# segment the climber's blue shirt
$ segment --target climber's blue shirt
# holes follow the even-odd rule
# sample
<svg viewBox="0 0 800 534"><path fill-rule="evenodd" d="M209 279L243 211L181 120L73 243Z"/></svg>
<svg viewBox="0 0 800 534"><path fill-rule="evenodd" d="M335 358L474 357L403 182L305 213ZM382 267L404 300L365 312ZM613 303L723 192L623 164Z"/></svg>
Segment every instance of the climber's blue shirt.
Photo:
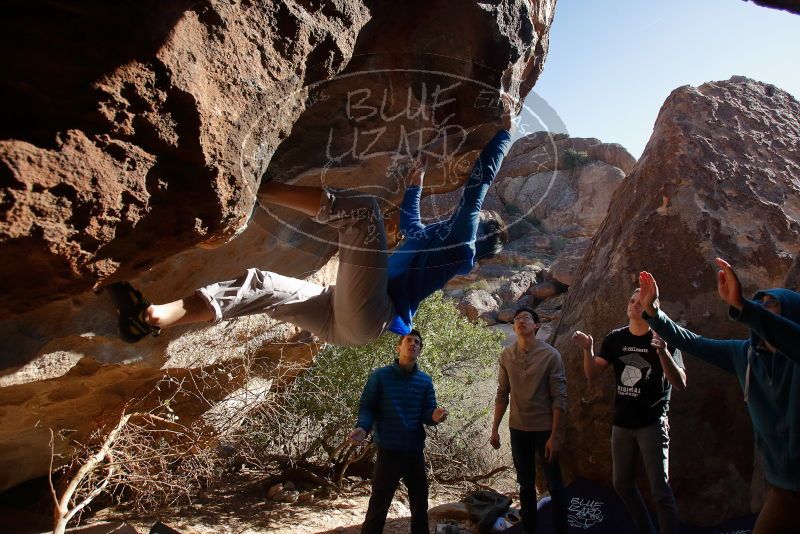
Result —
<svg viewBox="0 0 800 534"><path fill-rule="evenodd" d="M427 225L422 224L420 214L421 187L412 186L407 189L400 209L400 230L405 239L388 260L389 278L388 291L394 305L395 316L389 327L391 331L401 335L407 335L412 327L412 319L421 301L434 292L442 288L454 276L468 273L475 264L475 243L481 207L486 194L499 169L510 144L511 134L506 130L500 130L481 152L472 170L458 207L450 218Z"/></svg>

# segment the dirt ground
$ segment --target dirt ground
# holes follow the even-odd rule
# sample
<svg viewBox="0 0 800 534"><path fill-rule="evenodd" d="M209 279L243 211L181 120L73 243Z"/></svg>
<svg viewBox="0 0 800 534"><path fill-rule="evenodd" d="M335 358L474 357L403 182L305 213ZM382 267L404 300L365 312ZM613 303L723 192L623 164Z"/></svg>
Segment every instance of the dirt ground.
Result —
<svg viewBox="0 0 800 534"><path fill-rule="evenodd" d="M124 521L135 528L139 533L146 534L157 520L185 534L229 533L234 534L274 533L297 534L358 533L367 509L369 497L369 482L357 484L351 491L328 498L321 498L309 503L282 503L269 500L256 474L243 474L223 486L199 496L190 504L177 505L142 515L123 505L104 509L93 516L89 522ZM384 532L388 534L407 534L410 530L410 514L406 493L402 487L396 494L389 512ZM468 492L467 488L446 488L433 486L430 493L429 504L431 508L440 504L459 501L464 494ZM465 533L479 532L470 521L453 521ZM434 533L437 522L452 522L448 520L430 518L430 531Z"/></svg>

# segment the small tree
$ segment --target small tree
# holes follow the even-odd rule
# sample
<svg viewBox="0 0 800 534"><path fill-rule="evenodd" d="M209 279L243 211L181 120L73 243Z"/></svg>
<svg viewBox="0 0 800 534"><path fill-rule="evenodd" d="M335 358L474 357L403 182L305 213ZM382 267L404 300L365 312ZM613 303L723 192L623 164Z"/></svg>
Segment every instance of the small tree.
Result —
<svg viewBox="0 0 800 534"><path fill-rule="evenodd" d="M117 425L111 430L95 452L89 455L76 471L67 481L60 495L57 495L51 475L49 479L51 494L54 501L53 517L54 521L53 534L63 534L69 522L85 508L90 502L107 488L117 471L116 467L112 462L108 463L105 473L100 477L100 481L92 487L85 489L81 494L80 490L86 487L85 483L88 478L96 476L101 467L105 462L119 434L128 422L132 414L123 413ZM54 445L54 435L51 428L51 451ZM52 474L52 462L53 454L51 454L51 463L50 470Z"/></svg>

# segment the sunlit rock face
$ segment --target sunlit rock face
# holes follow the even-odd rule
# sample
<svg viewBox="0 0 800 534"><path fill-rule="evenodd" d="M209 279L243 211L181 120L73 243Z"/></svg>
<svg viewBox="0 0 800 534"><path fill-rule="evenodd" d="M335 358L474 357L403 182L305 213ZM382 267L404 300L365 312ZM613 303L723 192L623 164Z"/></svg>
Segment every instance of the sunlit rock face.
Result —
<svg viewBox="0 0 800 534"><path fill-rule="evenodd" d="M112 411L157 383L167 371L188 381L200 371L227 384L207 391L208 400L222 399L243 383L240 361L256 361L259 374L270 378L277 360L298 368L309 365L317 348L308 334L260 315L211 326L179 328L128 346L116 337L116 320L106 293L91 290L119 279L130 279L154 303L177 299L206 284L235 276L252 266L322 283L335 282L336 234L287 210L256 210L250 219L261 178L283 182L362 188L381 198L388 217L402 192L403 164L425 143L444 136L429 183L431 193L456 189L469 173L461 159L475 156L497 127L470 128L498 119L497 91L504 90L519 100L529 92L544 65L555 2L519 0L495 4L471 2L363 2L353 1L209 2L143 2L134 6L98 5L88 8L77 2L34 2L8 9L0 23L0 41L20 52L1 57L0 86L4 108L0 146L0 248L4 258L0 274L0 472L0 490L48 471L49 428L72 430L56 441L56 453L68 453L71 441L85 439L98 413ZM188 422L208 407L188 400L177 408Z"/></svg>
<svg viewBox="0 0 800 534"><path fill-rule="evenodd" d="M31 309L52 300L82 293L111 276L126 278L151 266L154 262L198 244L227 237L250 215L259 179L273 152L306 105L303 96L311 78L324 79L337 73L351 57L359 31L371 16L362 2L140 2L133 5L111 3L91 6L69 2L34 2L12 8L3 16L1 35L8 48L19 52L2 57L4 118L0 146L4 217L0 227L3 256L18 258L0 267L2 314ZM289 93L301 95L265 120L265 114ZM249 147L248 161L242 162L242 143Z"/></svg>
<svg viewBox="0 0 800 534"><path fill-rule="evenodd" d="M622 145L602 142L594 138L572 138L562 134L549 134L538 132L519 139L510 152L501 170L489 204L507 215L508 224L519 226L518 232L527 222L534 225L534 239L528 238L531 248L537 248L536 233L547 236L547 247L553 259L550 263L549 276L567 286L574 284L580 263L592 237L605 219L613 194L636 164L635 159ZM514 244L512 248L523 250L524 246Z"/></svg>
<svg viewBox="0 0 800 534"><path fill-rule="evenodd" d="M592 237L604 219L614 191L636 164L636 159L620 144L604 143L594 138L572 138L564 134L554 134L547 132L537 132L517 139L506 156L484 203L484 208L498 211L508 225L512 238L520 237L534 230L539 233L569 240ZM446 216L458 200L459 191L444 195L437 195L427 198L423 203L423 215L432 218Z"/></svg>
<svg viewBox="0 0 800 534"><path fill-rule="evenodd" d="M745 338L747 330L727 319L727 309L717 296L714 257L724 257L736 267L748 295L757 288L782 286L800 247L800 103L777 87L736 76L727 81L677 88L664 102L648 145L634 170L616 190L606 217L594 238L568 296L554 342L567 361L569 392L569 426L567 441L573 453L564 461L569 471L607 482L611 473L610 429L614 389L610 372L589 389L583 376L581 353L568 342L575 329L594 335L596 349L609 330L626 324L626 301L638 284L639 270L651 271L660 284L662 308L675 320L710 338ZM688 390L674 393L671 408L671 479L682 517L691 522L711 523L749 510L754 449L749 419L737 379L687 354Z"/></svg>
<svg viewBox="0 0 800 534"><path fill-rule="evenodd" d="M534 307L548 328L540 330L539 338L548 337L552 329L550 323L558 320L563 299L557 296L575 283L584 256L595 233L605 218L614 192L637 162L622 145L602 142L594 138L572 138L567 135L540 131L518 138L509 150L483 204L484 209L496 211L506 223L510 241L498 257L482 261L469 275L455 278L448 284L446 294L459 301L458 306L464 316L472 320L477 317L490 324L512 322L514 310L522 306ZM436 219L450 215L453 206L457 205L461 192L456 191L428 196L422 202L422 218ZM484 286L495 300L482 299L483 307L476 306L478 292L468 290L476 285Z"/></svg>
<svg viewBox="0 0 800 534"><path fill-rule="evenodd" d="M591 237L604 219L613 193L625 176L621 169L599 161L593 161L568 170L559 170L507 178L498 187L499 195L506 205L515 208L518 212L526 214L528 219L540 224L546 233L568 238Z"/></svg>

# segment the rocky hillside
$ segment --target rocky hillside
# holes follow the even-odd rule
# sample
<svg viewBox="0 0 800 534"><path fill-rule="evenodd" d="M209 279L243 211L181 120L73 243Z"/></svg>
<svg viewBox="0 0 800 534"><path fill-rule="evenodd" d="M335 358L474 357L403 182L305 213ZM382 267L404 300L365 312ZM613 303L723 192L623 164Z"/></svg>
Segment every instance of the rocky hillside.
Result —
<svg viewBox="0 0 800 534"><path fill-rule="evenodd" d="M116 410L169 374L179 383L193 384L199 373L215 378L203 402L188 397L175 406L187 422L245 383L237 372L243 360L260 363L263 375L277 359L307 365L316 349L306 334L260 317L225 323L214 328L177 330L131 347L118 342L113 314L105 294L92 291L114 280L131 278L153 302L171 300L209 282L230 277L247 267L257 266L290 275L332 281L335 240L328 230L286 212L258 213L239 237L225 244L249 220L260 179L369 188L385 201L388 214L400 193L392 154L403 157L442 132L455 141L448 154L457 160L485 142L481 132L467 138L464 129L497 118L496 95L501 89L520 99L530 91L544 65L555 1L513 0L501 3L455 2L361 2L354 0L150 2L91 4L68 2L26 2L8 6L0 23L0 40L18 52L0 57L0 87L4 118L0 135L0 248L4 256L0 277L0 490L48 472L50 427L57 431L56 454L68 453L72 440L84 440L98 415ZM444 170L450 189L457 187L468 171L458 166Z"/></svg>
<svg viewBox="0 0 800 534"><path fill-rule="evenodd" d="M473 320L478 318L509 333L514 309L523 305L536 307L545 325L540 332L540 337L549 337L559 317L567 288L575 283L579 267L592 237L606 216L612 196L637 162L621 145L604 143L597 139L572 138L565 134L537 132L518 139L510 150L483 205L500 213L508 226L511 242L497 258L483 262L469 275L452 280L445 293L458 300L463 315ZM446 215L448 209L457 203L459 191L445 195L435 195L425 199L423 213L433 218Z"/></svg>
<svg viewBox="0 0 800 534"><path fill-rule="evenodd" d="M555 0L369 2L358 0L95 2L33 0L8 4L0 21L0 40L10 52L0 59L0 302L0 491L49 472L104 419L126 407L143 410L166 405L175 421L191 425L222 401L237 407L240 392L265 396L312 362L318 347L307 332L257 316L203 328L181 328L130 346L118 340L113 310L102 286L129 278L154 302L168 301L253 266L327 283L335 279L336 241L332 231L286 210L252 210L262 180L359 188L379 197L389 224L399 199L407 157L436 136L447 135L442 162L426 176L426 217L441 217L454 207L472 161L493 130L471 127L497 119L497 91L503 90L522 101L536 82L547 56ZM624 304L644 268L661 281L663 309L690 328L712 337L741 337L745 331L727 319L715 291L712 259L719 255L733 262L749 291L758 287L800 284L800 104L779 88L737 76L730 80L676 89L664 103L651 139L638 162L620 145L541 132L519 139L507 157L485 205L505 216L513 240L505 253L445 288L467 317L507 330L512 309L523 304L536 307L547 326L539 333L562 351L568 371L570 406L564 466L567 472L606 482L611 480L610 428L613 391L609 375L589 388L582 374L580 355L567 341L576 328L598 339L625 321ZM759 505L764 487L737 381L687 354L689 389L674 396L672 407L672 478L682 516L692 523L716 522ZM797 12L791 2L756 2Z"/></svg>

